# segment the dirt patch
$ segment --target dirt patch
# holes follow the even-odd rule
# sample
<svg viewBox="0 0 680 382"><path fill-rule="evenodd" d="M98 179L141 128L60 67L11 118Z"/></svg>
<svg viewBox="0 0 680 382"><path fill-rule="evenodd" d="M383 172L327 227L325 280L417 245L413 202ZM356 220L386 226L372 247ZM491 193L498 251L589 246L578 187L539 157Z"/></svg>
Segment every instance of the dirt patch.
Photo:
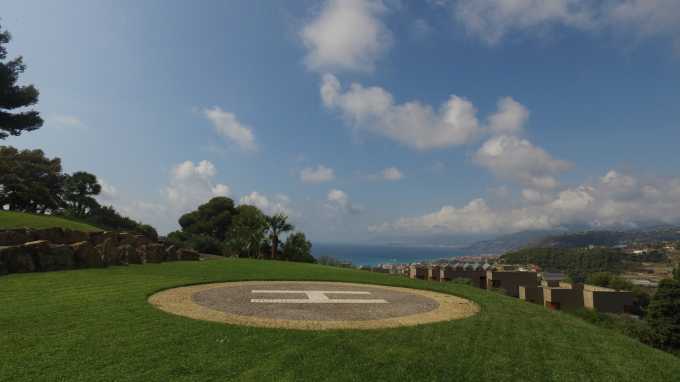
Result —
<svg viewBox="0 0 680 382"><path fill-rule="evenodd" d="M421 290L361 284L328 282L278 282L248 281L197 285L172 289L160 292L150 297L149 302L163 311L196 319L239 325L263 327L314 330L337 329L373 329L415 325L466 318L479 312L479 307L470 301L456 296Z"/></svg>

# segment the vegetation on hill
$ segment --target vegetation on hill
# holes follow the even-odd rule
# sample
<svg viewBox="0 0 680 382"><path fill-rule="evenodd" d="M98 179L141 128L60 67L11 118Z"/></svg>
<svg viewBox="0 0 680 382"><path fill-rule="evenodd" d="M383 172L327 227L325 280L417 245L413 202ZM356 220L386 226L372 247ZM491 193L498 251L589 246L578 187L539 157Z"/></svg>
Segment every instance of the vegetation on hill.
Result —
<svg viewBox="0 0 680 382"><path fill-rule="evenodd" d="M74 230L90 232L100 230L97 227L84 223L56 216L43 215L6 211L0 211L0 230L20 228L28 228L37 229L52 228L56 227Z"/></svg>
<svg viewBox="0 0 680 382"><path fill-rule="evenodd" d="M660 242L675 241L680 240L680 228L673 226L658 226L653 228L619 231L595 230L549 236L532 244L529 246L543 248L547 247L560 248L573 248L586 247L591 245L596 246L605 246L610 247L623 244L636 244L640 245L655 244Z"/></svg>
<svg viewBox="0 0 680 382"><path fill-rule="evenodd" d="M316 381L321 380L552 381L670 381L680 375L678 358L611 331L598 328L573 316L461 284L426 282L355 270L306 264L238 259L226 259L192 263L170 263L35 274L12 275L0 278L0 369L3 378L14 381L57 380L175 381L238 380L263 380ZM468 298L481 305L481 313L468 319L397 329L360 331L306 331L253 328L198 321L163 313L146 302L147 297L157 291L186 284L239 280L321 280L370 283L435 290Z"/></svg>
<svg viewBox="0 0 680 382"><path fill-rule="evenodd" d="M158 235L153 227L139 223L129 218L121 216L112 206L101 206L94 197L102 190L95 175L81 171L70 174L63 173L60 158L46 158L42 150L18 150L9 146L0 146L0 210L57 216L89 224L105 230L121 230L137 232L155 239Z"/></svg>
<svg viewBox="0 0 680 382"><path fill-rule="evenodd" d="M502 255L501 258L504 262L512 264L534 264L540 266L543 270L550 271L561 271L566 273L574 281L583 282L589 274L597 272L609 272L618 273L624 270L625 266L625 262L632 257L620 251L604 248L595 248L591 249L583 248L566 249L560 248L526 248L520 250Z"/></svg>
<svg viewBox="0 0 680 382"><path fill-rule="evenodd" d="M178 245L190 247L200 252L218 255L240 257L276 259L305 262L316 262L311 253L311 244L302 232L295 232L290 234L283 244L280 240L279 235L294 230L294 226L288 222L288 218L285 214L266 215L255 206L249 205L242 205L236 206L233 200L227 197L215 197L195 210L180 217L179 222L181 230L168 234L167 240Z"/></svg>

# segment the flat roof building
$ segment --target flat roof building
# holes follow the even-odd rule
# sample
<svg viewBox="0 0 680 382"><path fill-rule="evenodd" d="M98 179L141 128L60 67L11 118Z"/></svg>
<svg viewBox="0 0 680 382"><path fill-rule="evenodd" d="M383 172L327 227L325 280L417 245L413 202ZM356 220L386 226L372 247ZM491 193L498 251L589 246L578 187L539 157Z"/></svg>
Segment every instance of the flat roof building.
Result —
<svg viewBox="0 0 680 382"><path fill-rule="evenodd" d="M544 300L543 287L539 286L519 286L518 293L519 291L519 299L527 301L533 303L542 305L544 304Z"/></svg>
<svg viewBox="0 0 680 382"><path fill-rule="evenodd" d="M441 270L442 266L436 265L431 265L427 267L427 279L430 280L437 281L441 281Z"/></svg>
<svg viewBox="0 0 680 382"><path fill-rule="evenodd" d="M544 306L556 310L573 310L583 308L583 284L572 284L564 282L560 282L558 287L543 287L544 302Z"/></svg>
<svg viewBox="0 0 680 382"><path fill-rule="evenodd" d="M426 280L428 276L428 271L427 267L423 265L418 264L416 265L411 265L409 268L409 272L408 274L410 279L419 279Z"/></svg>
<svg viewBox="0 0 680 382"><path fill-rule="evenodd" d="M605 313L629 313L632 311L634 303L634 295L629 291L617 290L589 285L585 285L583 289L583 294L584 306L585 308Z"/></svg>
<svg viewBox="0 0 680 382"><path fill-rule="evenodd" d="M476 267L470 266L465 267L464 265L456 264L440 268L440 281L449 281L457 279L466 279L470 280L471 285L482 289L486 289L486 271L484 271L481 265L475 266Z"/></svg>
<svg viewBox="0 0 680 382"><path fill-rule="evenodd" d="M537 286L538 284L537 273L535 272L512 270L491 270L486 272L486 279L487 289L495 288L502 289L505 293L507 295L515 297L519 297L519 286Z"/></svg>

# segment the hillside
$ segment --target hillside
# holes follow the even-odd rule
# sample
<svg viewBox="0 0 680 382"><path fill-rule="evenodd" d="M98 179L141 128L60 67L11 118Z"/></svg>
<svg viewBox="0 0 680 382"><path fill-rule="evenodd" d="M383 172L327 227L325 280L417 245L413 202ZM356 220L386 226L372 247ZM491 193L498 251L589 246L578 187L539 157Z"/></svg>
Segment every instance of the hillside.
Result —
<svg viewBox="0 0 680 382"><path fill-rule="evenodd" d="M99 231L99 229L91 225L53 216L45 215L38 215L25 213L5 211L0 211L0 230L6 229L23 228L28 228L39 229L57 227L65 228L73 230L86 231Z"/></svg>
<svg viewBox="0 0 680 382"><path fill-rule="evenodd" d="M532 247L571 248L585 247L590 245L601 246L613 246L627 244L643 244L657 243L665 241L676 241L680 240L680 228L673 226L658 226L645 229L613 231L607 230L596 230L577 232L560 235L549 236L531 244Z"/></svg>
<svg viewBox="0 0 680 382"><path fill-rule="evenodd" d="M406 380L461 381L465 380L524 381L655 381L672 380L680 374L680 363L677 358L610 331L600 329L573 316L461 284L427 282L361 271L295 263L239 259L225 259L192 263L165 263L35 274L0 276L0 377L13 381L56 380L82 381L99 380L191 381L196 380ZM381 284L433 290L465 297L480 305L482 312L470 318L420 326L364 331L307 331L251 328L192 320L159 311L147 302L148 296L158 291L181 285L234 280L322 280Z"/></svg>

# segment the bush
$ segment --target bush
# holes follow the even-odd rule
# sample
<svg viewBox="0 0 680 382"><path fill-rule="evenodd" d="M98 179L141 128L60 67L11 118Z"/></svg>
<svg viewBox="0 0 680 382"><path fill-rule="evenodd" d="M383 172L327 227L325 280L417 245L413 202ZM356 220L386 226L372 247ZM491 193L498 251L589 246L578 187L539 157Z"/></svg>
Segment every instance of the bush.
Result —
<svg viewBox="0 0 680 382"><path fill-rule="evenodd" d="M170 243L181 247L194 249L200 253L202 253L225 256L227 253L225 246L218 240L212 237L203 235L192 234L180 231L176 231L169 233L166 240Z"/></svg>
<svg viewBox="0 0 680 382"><path fill-rule="evenodd" d="M585 309L569 312L596 326L612 330L625 335L646 344L653 344L653 328L644 320L638 319L625 315L607 314Z"/></svg>
<svg viewBox="0 0 680 382"><path fill-rule="evenodd" d="M661 281L657 291L649 305L647 320L654 333L654 342L657 347L669 350L680 350L680 280L674 279L666 279Z"/></svg>
<svg viewBox="0 0 680 382"><path fill-rule="evenodd" d="M296 232L288 236L283 247L283 258L290 261L315 263L316 259L311 254L311 250L312 244L306 240L304 233Z"/></svg>

